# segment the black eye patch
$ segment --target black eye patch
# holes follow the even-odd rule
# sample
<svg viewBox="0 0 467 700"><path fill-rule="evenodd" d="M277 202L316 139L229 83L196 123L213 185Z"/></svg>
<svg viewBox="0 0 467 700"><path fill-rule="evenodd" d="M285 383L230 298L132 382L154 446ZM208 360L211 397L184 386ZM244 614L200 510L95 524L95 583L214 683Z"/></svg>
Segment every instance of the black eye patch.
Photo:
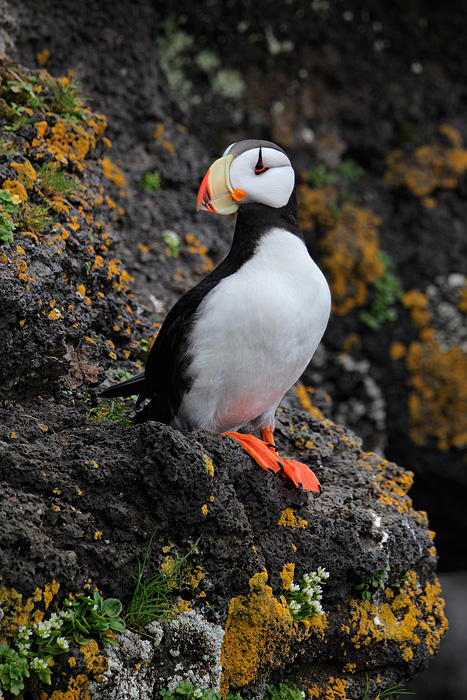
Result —
<svg viewBox="0 0 467 700"><path fill-rule="evenodd" d="M262 149L260 146L259 153L259 157L254 169L256 175L262 174L268 170L268 167L265 166L262 160Z"/></svg>

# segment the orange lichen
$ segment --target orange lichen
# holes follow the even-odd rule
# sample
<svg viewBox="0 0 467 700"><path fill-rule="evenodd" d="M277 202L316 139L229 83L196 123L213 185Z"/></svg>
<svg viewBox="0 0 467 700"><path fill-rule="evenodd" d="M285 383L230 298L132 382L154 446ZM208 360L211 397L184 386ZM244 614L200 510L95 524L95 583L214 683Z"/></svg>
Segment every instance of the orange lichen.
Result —
<svg viewBox="0 0 467 700"><path fill-rule="evenodd" d="M451 142L448 146L437 142L432 145L423 145L416 148L409 154L405 153L402 149L398 149L389 154L386 159L387 167L383 177L385 183L388 188L406 187L416 198L428 197L436 188L452 189L458 186L458 179L467 169L467 150L462 147L463 143L460 133L450 125L442 125L439 130Z"/></svg>
<svg viewBox="0 0 467 700"><path fill-rule="evenodd" d="M278 667L286 658L290 648L290 642L295 630L288 607L274 598L270 587L266 585L268 577L267 571L255 574L250 580L250 593L246 596L239 596L231 600L226 626L221 661L223 671L221 689L224 698L231 686L241 688L259 678L269 669Z"/></svg>
<svg viewBox="0 0 467 700"><path fill-rule="evenodd" d="M403 659L408 662L413 656L414 647L424 643L430 654L434 653L447 629L447 622L444 612L444 601L440 596L441 589L437 580L431 585L428 581L423 588L416 573L412 571L403 592L396 595L389 587L384 590L382 603L377 605L368 600L350 600L349 623L342 623L341 630L349 636L356 649L372 644L394 642L397 646Z"/></svg>
<svg viewBox="0 0 467 700"><path fill-rule="evenodd" d="M407 353L407 365L410 375L409 381L411 389L408 401L411 422L410 437L416 445L425 445L430 438L434 438L439 449L446 450L451 447L462 448L467 447L467 353L457 346L442 351L433 335L419 341L414 341L409 345Z"/></svg>
<svg viewBox="0 0 467 700"><path fill-rule="evenodd" d="M2 188L9 191L12 195L17 197L17 200L12 200L18 202L23 202L27 201L28 197L25 187L17 180L7 179L3 184Z"/></svg>
<svg viewBox="0 0 467 700"><path fill-rule="evenodd" d="M203 265L200 266L200 272L210 272L213 268L213 262L207 254L207 247L202 244L196 237L193 233L187 233L185 237L186 242L188 245L188 252L199 255L203 261Z"/></svg>
<svg viewBox="0 0 467 700"><path fill-rule="evenodd" d="M24 159L24 162L12 162L11 167L17 172L18 180L26 189L30 189L33 185L37 178L37 174L34 168L28 159Z"/></svg>
<svg viewBox="0 0 467 700"><path fill-rule="evenodd" d="M302 408L308 412L312 416L319 419L319 420L324 419L324 416L320 409L313 405L309 395L315 392L312 387L307 387L301 383L294 386L294 390L298 397Z"/></svg>
<svg viewBox="0 0 467 700"><path fill-rule="evenodd" d="M321 242L321 246L324 255L321 261L322 266L326 273L331 290L333 312L340 315L348 313L354 308L365 304L368 290L368 284L372 283L383 276L385 270L384 264L379 255L379 237L377 228L382 221L369 210L347 203L343 206L334 226L330 228Z"/></svg>
<svg viewBox="0 0 467 700"><path fill-rule="evenodd" d="M402 299L403 306L409 310L412 322L416 328L424 328L431 323L432 317L428 307L428 300L425 294L416 289L412 289L405 293Z"/></svg>
<svg viewBox="0 0 467 700"><path fill-rule="evenodd" d="M113 162L108 157L104 157L100 162L102 166L104 176L118 187L124 187L126 183L125 177L120 167Z"/></svg>
<svg viewBox="0 0 467 700"><path fill-rule="evenodd" d="M397 360L401 359L405 356L406 352L406 346L403 342L395 341L390 347L389 353L392 360Z"/></svg>

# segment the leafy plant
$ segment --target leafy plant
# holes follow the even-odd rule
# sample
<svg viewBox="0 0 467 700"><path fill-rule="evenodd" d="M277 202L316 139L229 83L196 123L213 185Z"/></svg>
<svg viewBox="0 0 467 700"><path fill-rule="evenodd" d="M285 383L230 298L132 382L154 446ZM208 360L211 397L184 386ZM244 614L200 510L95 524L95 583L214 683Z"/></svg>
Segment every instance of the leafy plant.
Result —
<svg viewBox="0 0 467 700"><path fill-rule="evenodd" d="M408 691L401 685L397 684L388 688L384 690L378 690L377 693L370 698L369 693L370 681L367 674L366 680L366 684L365 695L361 700L382 700L388 698L392 696L407 695L415 695L415 693Z"/></svg>
<svg viewBox="0 0 467 700"><path fill-rule="evenodd" d="M396 590L400 593L402 593L407 586L409 581L410 576L410 572L408 570L406 573L402 575L399 579L392 584L390 584L390 587Z"/></svg>
<svg viewBox="0 0 467 700"><path fill-rule="evenodd" d="M14 695L18 695L24 688L24 678L30 677L27 659L19 655L18 652L10 648L6 643L0 643L0 687L10 692Z"/></svg>
<svg viewBox="0 0 467 700"><path fill-rule="evenodd" d="M293 621L300 621L312 617L319 617L325 613L321 605L322 593L321 585L324 585L330 574L323 567L319 567L317 571L306 574L299 580L298 584L291 583L289 589L285 591L284 595L292 617Z"/></svg>
<svg viewBox="0 0 467 700"><path fill-rule="evenodd" d="M181 682L178 686L171 691L162 688L159 692L164 700L181 700L181 698L185 698L187 700L222 700L221 694L211 689L203 689L187 680ZM240 693L235 694L229 693L227 696L227 700L242 700Z"/></svg>
<svg viewBox="0 0 467 700"><path fill-rule="evenodd" d="M395 303L403 297L403 290L400 281L392 272L392 262L389 255L380 250L379 256L383 263L385 268L383 276L374 282L374 298L372 306L369 310L361 311L358 318L369 327L374 330L378 330L384 322L397 320L397 311L394 307Z"/></svg>
<svg viewBox="0 0 467 700"><path fill-rule="evenodd" d="M132 599L129 605L125 620L128 626L142 631L147 624L156 620L169 620L175 618L175 612L171 610L172 598L172 589L180 584L180 571L188 558L199 544L199 538L186 555L167 570L148 578L144 576L151 547L156 532L155 530L150 539L143 562L138 563L138 576L132 576L136 584Z"/></svg>
<svg viewBox="0 0 467 700"><path fill-rule="evenodd" d="M271 685L267 685L267 689L263 700L302 700L305 696L303 692L293 683L291 681L285 680L277 686Z"/></svg>
<svg viewBox="0 0 467 700"><path fill-rule="evenodd" d="M373 593L376 592L372 589L380 589L384 590L388 572L390 571L389 563L385 569L372 576L365 577L361 583L354 586L354 589L360 592L362 599L370 601Z"/></svg>
<svg viewBox="0 0 467 700"><path fill-rule="evenodd" d="M159 171L155 170L156 171L145 173L140 180L140 186L147 191L155 194L160 190L161 184L161 175Z"/></svg>
<svg viewBox="0 0 467 700"><path fill-rule="evenodd" d="M111 400L110 405L108 400L97 400L97 405L87 411L86 416L89 421L93 423L99 423L109 421L123 425L130 425L132 422L129 416L133 410L133 403L129 403L127 399L120 397Z"/></svg>
<svg viewBox="0 0 467 700"><path fill-rule="evenodd" d="M308 180L311 185L318 188L322 187L328 184L334 184L336 181L336 176L328 171L323 165L317 165L307 171Z"/></svg>
<svg viewBox="0 0 467 700"><path fill-rule="evenodd" d="M348 159L341 162L339 166L339 170L342 175L347 179L352 182L356 181L362 177L365 171L359 166L351 159Z"/></svg>
<svg viewBox="0 0 467 700"><path fill-rule="evenodd" d="M189 681L185 680L180 683L177 687L170 691L165 689L159 690L160 694L164 700L180 700L183 698L187 700L223 700L220 693L210 689L203 689ZM303 700L305 694L293 683L287 680L280 683L279 686L267 685L267 689L263 700ZM227 696L227 700L242 700L242 696L238 693L234 694L230 693Z"/></svg>
<svg viewBox="0 0 467 700"><path fill-rule="evenodd" d="M24 689L24 680L34 674L41 683L50 684L54 657L64 653L69 649L71 640L80 645L86 644L91 639L117 644L111 637L111 633L120 633L126 630L124 621L120 616L122 605L118 600L111 598L104 600L96 590L91 598L81 595L74 599L69 597L64 600L62 610L58 613L54 612L46 619L27 625L19 625L10 646L5 643L0 644L0 686L14 695L19 695Z"/></svg>
<svg viewBox="0 0 467 700"><path fill-rule="evenodd" d="M13 233L16 227L16 224L12 215L15 215L19 211L20 200L18 195L13 195L7 189L0 189L0 240L5 244L9 246L13 241Z"/></svg>
<svg viewBox="0 0 467 700"><path fill-rule="evenodd" d="M76 121L84 120L86 115L82 102L80 86L71 78L65 77L53 79L46 74L43 79L45 87L47 88L43 99L49 110L58 113L63 117Z"/></svg>
<svg viewBox="0 0 467 700"><path fill-rule="evenodd" d="M71 636L78 646L84 644L91 638L117 645L116 641L108 633L123 633L126 629L125 622L120 616L122 609L122 604L118 599L110 598L104 600L98 591L94 591L92 598L80 596L76 599L66 598L63 604L67 612L61 632L64 635Z"/></svg>

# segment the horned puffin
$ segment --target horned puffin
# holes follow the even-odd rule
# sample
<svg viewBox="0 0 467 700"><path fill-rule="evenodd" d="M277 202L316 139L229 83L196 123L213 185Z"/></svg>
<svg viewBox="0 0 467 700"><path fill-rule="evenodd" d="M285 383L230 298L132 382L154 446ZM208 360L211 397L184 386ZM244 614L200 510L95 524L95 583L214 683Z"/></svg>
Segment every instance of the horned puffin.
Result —
<svg viewBox="0 0 467 700"><path fill-rule="evenodd" d="M279 457L273 439L275 412L283 396L299 378L311 359L326 329L330 312L330 291L324 275L308 253L298 221L294 170L286 153L274 143L262 140L244 140L230 145L221 157L212 164L201 183L197 200L197 209L224 215L238 213L231 250L217 268L179 299L168 314L155 340L143 372L100 393L103 398L139 394L137 408L146 400L151 400L136 414L135 423L150 420L162 422L180 430L194 428L221 433L238 441L249 455L265 470L287 475L297 487L320 493L320 485L315 475L306 465ZM237 431L247 425L260 432L261 439Z"/></svg>

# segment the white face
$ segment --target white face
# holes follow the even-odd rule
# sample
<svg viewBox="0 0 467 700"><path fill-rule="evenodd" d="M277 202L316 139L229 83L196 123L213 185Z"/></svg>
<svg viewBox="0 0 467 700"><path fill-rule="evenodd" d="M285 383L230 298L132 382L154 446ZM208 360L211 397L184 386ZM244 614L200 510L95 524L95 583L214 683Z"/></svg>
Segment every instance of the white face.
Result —
<svg viewBox="0 0 467 700"><path fill-rule="evenodd" d="M234 190L238 189L246 192L246 196L239 204L257 202L275 208L286 206L294 187L295 179L294 171L288 158L282 151L265 146L255 146L235 156L229 169L230 182ZM224 152L226 156L232 148L235 155L235 144L233 144Z"/></svg>

